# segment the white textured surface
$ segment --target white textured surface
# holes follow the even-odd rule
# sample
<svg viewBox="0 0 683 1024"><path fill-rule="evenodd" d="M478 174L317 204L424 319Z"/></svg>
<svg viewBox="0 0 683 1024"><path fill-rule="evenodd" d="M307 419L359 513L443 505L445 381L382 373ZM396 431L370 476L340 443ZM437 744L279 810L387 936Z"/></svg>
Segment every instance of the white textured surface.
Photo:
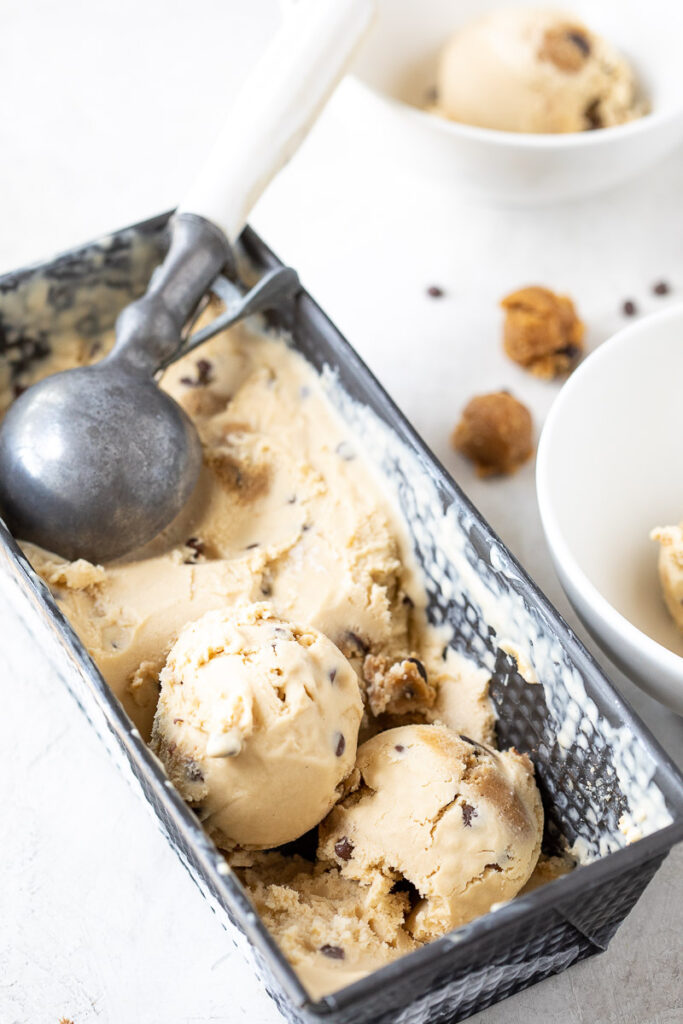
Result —
<svg viewBox="0 0 683 1024"><path fill-rule="evenodd" d="M280 255L297 266L306 284L356 346L427 440L561 610L574 622L553 575L537 519L531 464L509 482L479 482L449 448L448 433L471 392L507 385L530 402L539 425L557 389L527 377L499 354L498 297L516 285L537 281L570 291L590 326L589 344L596 345L622 323L618 306L630 296L646 311L676 300L651 297L649 284L665 276L683 299L683 151L641 180L599 199L536 212L465 206L443 186L406 177L400 167L372 166L343 122L340 101L256 212L254 223ZM19 623L17 610L0 594L0 660L3 700L0 788L0 1024L56 1024L63 1015L77 1023L194 1024L209 1022L275 1024L280 1018L163 840L146 805L122 781L75 705L59 688ZM0 45L0 135L4 155L0 170L0 269L9 269L173 205L192 176L193 163L215 127L216 100L203 113L199 99L210 92L227 97L247 69L275 21L274 0L195 0L109 0L95 5L80 0L5 0ZM673 1024L680 1019L681 851L669 859L607 952L472 1019L481 1024L544 1024L549 1019L581 1024ZM673 755L681 752L682 724L610 669L612 677ZM424 297L425 285L442 284L448 295L437 302Z"/></svg>

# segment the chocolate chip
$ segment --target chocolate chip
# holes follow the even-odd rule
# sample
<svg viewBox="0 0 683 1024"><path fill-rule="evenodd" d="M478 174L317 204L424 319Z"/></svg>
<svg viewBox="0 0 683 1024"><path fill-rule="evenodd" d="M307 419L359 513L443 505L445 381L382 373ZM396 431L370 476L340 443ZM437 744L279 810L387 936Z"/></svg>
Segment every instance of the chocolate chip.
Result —
<svg viewBox="0 0 683 1024"><path fill-rule="evenodd" d="M259 542L252 542L243 549L246 550L251 550L259 547Z"/></svg>
<svg viewBox="0 0 683 1024"><path fill-rule="evenodd" d="M444 296L444 290L440 287L436 285L432 285L427 288L426 292L429 297L434 298L440 298Z"/></svg>
<svg viewBox="0 0 683 1024"><path fill-rule="evenodd" d="M408 607L413 608L415 607L414 601L408 594L404 594L402 599L402 603Z"/></svg>
<svg viewBox="0 0 683 1024"><path fill-rule="evenodd" d="M666 295L670 293L670 286L667 282L662 280L656 283L652 288L653 294L658 296L662 296Z"/></svg>
<svg viewBox="0 0 683 1024"><path fill-rule="evenodd" d="M443 661L447 660L449 650L449 646L444 646L441 656Z"/></svg>
<svg viewBox="0 0 683 1024"><path fill-rule="evenodd" d="M204 776L198 764L191 760L187 765L185 770L186 778L191 782L204 782Z"/></svg>
<svg viewBox="0 0 683 1024"><path fill-rule="evenodd" d="M287 504L292 504L296 503L297 499L296 495L291 495L287 500Z"/></svg>
<svg viewBox="0 0 683 1024"><path fill-rule="evenodd" d="M361 637L353 631L347 631L346 638L347 643L355 647L360 654L365 655L369 649L369 644Z"/></svg>
<svg viewBox="0 0 683 1024"><path fill-rule="evenodd" d="M320 947L320 952L329 958L340 960L345 958L344 950L340 947L334 945L326 944Z"/></svg>
<svg viewBox="0 0 683 1024"><path fill-rule="evenodd" d="M334 683L337 674L337 670L338 669L334 668L330 670L329 674L329 678L331 683Z"/></svg>
<svg viewBox="0 0 683 1024"><path fill-rule="evenodd" d="M563 355L572 360L576 359L581 353L581 349L578 345L570 344L559 350L558 349L558 354Z"/></svg>
<svg viewBox="0 0 683 1024"><path fill-rule="evenodd" d="M476 808L463 801L461 808L464 824L467 827L471 827L472 818L478 814Z"/></svg>
<svg viewBox="0 0 683 1024"><path fill-rule="evenodd" d="M204 359L197 360L197 367L198 381L200 385L207 385L210 381L210 376L212 365L208 360Z"/></svg>
<svg viewBox="0 0 683 1024"><path fill-rule="evenodd" d="M502 868L499 864L495 863L491 863L486 865L485 864L485 869L490 869L498 872L502 872Z"/></svg>
<svg viewBox="0 0 683 1024"><path fill-rule="evenodd" d="M191 549L194 553L191 558L185 561L185 564L192 564L196 562L198 558L204 554L205 550L205 545L203 541L196 537L191 537L185 542L185 546Z"/></svg>
<svg viewBox="0 0 683 1024"><path fill-rule="evenodd" d="M622 307L622 311L624 315L629 316L633 316L637 314L637 308L635 303L631 300L624 300Z"/></svg>
<svg viewBox="0 0 683 1024"><path fill-rule="evenodd" d="M405 660L415 665L420 675L425 682L427 682L427 672L422 662L416 658L411 657Z"/></svg>
<svg viewBox="0 0 683 1024"><path fill-rule="evenodd" d="M205 359L199 359L196 364L197 370L197 374L196 378L186 377L181 377L181 383L189 387L199 387L207 386L212 380L211 374L212 366L211 362Z"/></svg>
<svg viewBox="0 0 683 1024"><path fill-rule="evenodd" d="M584 109L584 117L589 125L589 129L594 130L599 129L603 127L602 117L600 111L600 99L595 99Z"/></svg>
<svg viewBox="0 0 683 1024"><path fill-rule="evenodd" d="M19 397L27 390L27 386L18 383L14 383L12 390L13 392L13 396L15 399Z"/></svg>
<svg viewBox="0 0 683 1024"><path fill-rule="evenodd" d="M404 745L400 744L396 744L394 747L395 750L400 753L404 752L405 748Z"/></svg>
<svg viewBox="0 0 683 1024"><path fill-rule="evenodd" d="M173 724L182 724L184 721L184 719L180 718L173 718Z"/></svg>
<svg viewBox="0 0 683 1024"><path fill-rule="evenodd" d="M576 30L571 30L567 32L567 37L582 53L586 57L590 55L591 51L591 46L587 37L582 33Z"/></svg>
<svg viewBox="0 0 683 1024"><path fill-rule="evenodd" d="M337 757L341 757L345 751L346 743L344 735L341 733L335 733L335 754Z"/></svg>
<svg viewBox="0 0 683 1024"><path fill-rule="evenodd" d="M335 854L342 860L347 861L351 858L354 848L354 847L347 837L343 837L335 843L334 848Z"/></svg>
<svg viewBox="0 0 683 1024"><path fill-rule="evenodd" d="M272 595L272 587L269 583L262 582L260 588L260 592L263 596L268 597Z"/></svg>

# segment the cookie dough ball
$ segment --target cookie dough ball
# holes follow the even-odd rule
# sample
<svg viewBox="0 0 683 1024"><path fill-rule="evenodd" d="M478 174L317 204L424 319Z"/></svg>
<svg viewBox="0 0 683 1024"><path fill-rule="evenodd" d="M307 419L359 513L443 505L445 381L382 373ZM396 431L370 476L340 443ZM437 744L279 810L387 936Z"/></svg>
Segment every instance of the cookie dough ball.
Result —
<svg viewBox="0 0 683 1024"><path fill-rule="evenodd" d="M336 862L344 876L372 886L379 875L414 887L419 898L406 923L416 941L428 941L487 912L494 903L512 898L528 880L538 859L543 828L543 811L530 760L513 750L501 754L465 740L442 725L410 725L378 734L360 747L350 793L332 811L320 827L319 856Z"/></svg>
<svg viewBox="0 0 683 1024"><path fill-rule="evenodd" d="M529 458L533 451L532 430L532 419L528 408L506 391L501 391L473 397L464 408L460 421L453 432L452 442L455 449L475 463L478 475L483 476L512 473Z"/></svg>
<svg viewBox="0 0 683 1024"><path fill-rule="evenodd" d="M378 886L368 887L341 875L336 868L307 862L297 857L284 858L274 851L260 855L264 859L250 868L238 871L260 916L311 995L317 998L353 982L418 947L404 927L405 918L410 909L408 892L391 892L392 881L380 878Z"/></svg>
<svg viewBox="0 0 683 1024"><path fill-rule="evenodd" d="M658 541L660 545L659 560L658 564L660 580L663 594L668 610L679 629L683 632L683 522L678 526L663 527L654 529L651 534L651 539Z"/></svg>
<svg viewBox="0 0 683 1024"><path fill-rule="evenodd" d="M501 305L505 311L504 334L503 340L505 352L512 360L541 378L550 379L571 372L583 354L584 325L578 317L573 303L569 297L556 294L545 287L531 286L516 291L503 298Z"/></svg>
<svg viewBox="0 0 683 1024"><path fill-rule="evenodd" d="M362 714L362 701L356 673L333 643L317 630L282 621L263 603L234 611L212 611L183 628L160 675L161 691L150 746L162 760L173 783L188 802L200 808L200 819L219 846L273 847L294 840L320 822L338 798L340 785L354 767L358 732Z"/></svg>
<svg viewBox="0 0 683 1024"><path fill-rule="evenodd" d="M647 109L638 96L635 79L630 66L613 47L571 15L547 10L514 8L496 11L465 26L454 35L443 51L438 71L438 112L453 120L490 129L515 132L546 133L575 132L621 124L642 115Z"/></svg>

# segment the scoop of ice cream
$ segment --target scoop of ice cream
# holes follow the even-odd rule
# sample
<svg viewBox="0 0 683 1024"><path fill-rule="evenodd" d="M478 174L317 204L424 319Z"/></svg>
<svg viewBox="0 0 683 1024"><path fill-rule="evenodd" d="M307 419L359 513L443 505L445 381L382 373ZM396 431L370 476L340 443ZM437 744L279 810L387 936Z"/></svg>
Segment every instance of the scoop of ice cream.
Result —
<svg viewBox="0 0 683 1024"><path fill-rule="evenodd" d="M646 112L644 104L639 100L634 75L627 61L606 41L591 31L572 15L552 10L511 8L497 11L471 23L455 33L442 53L438 73L438 95L437 112L452 120L487 128L514 132L561 133L612 126L632 120Z"/></svg>
<svg viewBox="0 0 683 1024"><path fill-rule="evenodd" d="M657 528L652 531L650 538L660 543L659 564L659 574L663 594L668 610L679 629L683 632L683 522L678 526L673 526Z"/></svg>
<svg viewBox="0 0 683 1024"><path fill-rule="evenodd" d="M428 941L488 911L493 903L513 898L530 877L539 855L544 815L530 760L512 749L500 754L466 740L442 725L411 725L380 733L359 748L351 791L321 824L319 855L337 863L343 875L370 886L379 874L414 887L420 898L407 921L407 928L417 941Z"/></svg>
<svg viewBox="0 0 683 1024"><path fill-rule="evenodd" d="M363 704L355 671L333 643L317 630L292 624L275 616L266 604L258 604L235 611L212 611L182 629L161 673L161 691L150 744L166 766L168 774L185 799L197 807L204 826L220 846L273 847L293 840L317 824L338 799L340 785L353 768Z"/></svg>

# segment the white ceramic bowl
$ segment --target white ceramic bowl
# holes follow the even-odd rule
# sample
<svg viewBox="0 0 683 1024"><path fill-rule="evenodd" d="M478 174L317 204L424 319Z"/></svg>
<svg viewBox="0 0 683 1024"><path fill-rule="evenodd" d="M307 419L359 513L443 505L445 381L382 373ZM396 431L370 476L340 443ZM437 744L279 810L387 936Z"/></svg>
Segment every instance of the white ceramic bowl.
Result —
<svg viewBox="0 0 683 1024"><path fill-rule="evenodd" d="M450 122L421 110L430 86L434 86L437 55L450 34L461 25L495 8L534 3L530 0L379 0L377 21L343 89L347 117L366 135L367 145L381 150L387 160L444 178L462 190L494 200L515 203L549 203L600 191L638 174L671 151L683 137L683 62L680 43L683 38L683 4L668 0L557 0L557 7L575 13L614 44L632 61L653 113L629 124L596 131L561 135L522 134L489 130ZM552 2L537 1L539 6L556 6Z"/></svg>
<svg viewBox="0 0 683 1024"><path fill-rule="evenodd" d="M648 693L683 715L683 637L668 614L661 594L657 570L658 545L648 539L654 526L676 524L683 518L683 304L633 324L602 345L574 372L556 399L542 433L537 458L537 493L542 522L557 574L568 597L590 633L617 664Z"/></svg>

